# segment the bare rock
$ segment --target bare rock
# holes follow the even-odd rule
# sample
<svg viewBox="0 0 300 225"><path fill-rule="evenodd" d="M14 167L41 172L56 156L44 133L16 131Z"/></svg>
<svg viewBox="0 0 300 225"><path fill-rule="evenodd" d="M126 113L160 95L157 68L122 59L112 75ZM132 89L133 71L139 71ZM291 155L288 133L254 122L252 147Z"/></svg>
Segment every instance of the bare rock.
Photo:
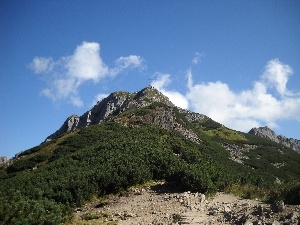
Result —
<svg viewBox="0 0 300 225"><path fill-rule="evenodd" d="M285 208L284 202L281 200L280 201L276 201L272 204L271 209L272 211L276 213L283 212Z"/></svg>
<svg viewBox="0 0 300 225"><path fill-rule="evenodd" d="M9 162L8 158L6 156L2 156L1 158L0 156L0 165L1 165L5 164Z"/></svg>
<svg viewBox="0 0 300 225"><path fill-rule="evenodd" d="M269 139L274 142L279 143L296 151L300 153L300 140L295 139L291 138L286 138L286 137L282 135L278 135L272 130L266 126L265 127L253 128L252 128L248 133L265 138Z"/></svg>
<svg viewBox="0 0 300 225"><path fill-rule="evenodd" d="M263 216L265 211L264 207L262 205L258 205L257 210L257 215L259 216Z"/></svg>
<svg viewBox="0 0 300 225"><path fill-rule="evenodd" d="M295 220L299 218L300 220L299 213L297 212L292 212L289 214L288 215L286 218L288 219Z"/></svg>
<svg viewBox="0 0 300 225"><path fill-rule="evenodd" d="M281 223L276 220L275 219L272 223L272 225L281 225L279 224Z"/></svg>

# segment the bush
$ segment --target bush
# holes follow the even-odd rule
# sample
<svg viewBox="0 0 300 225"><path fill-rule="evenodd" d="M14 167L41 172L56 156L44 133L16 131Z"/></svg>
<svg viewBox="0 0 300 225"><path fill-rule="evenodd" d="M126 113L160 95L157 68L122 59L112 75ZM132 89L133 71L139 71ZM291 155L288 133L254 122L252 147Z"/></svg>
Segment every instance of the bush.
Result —
<svg viewBox="0 0 300 225"><path fill-rule="evenodd" d="M11 165L9 166L7 170L9 174L10 173L22 171L27 169L31 169L36 166L36 162L33 161L29 159L21 159L15 162Z"/></svg>
<svg viewBox="0 0 300 225"><path fill-rule="evenodd" d="M8 196L4 196L0 191L0 225L52 225L63 224L66 220L65 213L62 209L61 205L59 205L51 200L45 199L34 200L22 195L18 190L16 192Z"/></svg>
<svg viewBox="0 0 300 225"><path fill-rule="evenodd" d="M289 187L288 186L284 192L283 197L284 195L284 201L289 204L300 205L300 182L299 182Z"/></svg>
<svg viewBox="0 0 300 225"><path fill-rule="evenodd" d="M7 177L7 174L5 170L0 170L0 179Z"/></svg>
<svg viewBox="0 0 300 225"><path fill-rule="evenodd" d="M38 154L30 158L30 160L35 162L38 163L42 162L48 159L49 157L49 155L45 153L41 153L39 154Z"/></svg>
<svg viewBox="0 0 300 225"><path fill-rule="evenodd" d="M51 224L59 223L64 220L63 214L67 212L61 205L73 207L79 206L93 197L119 192L131 186L156 179L164 179L171 182L175 182L184 191L192 191L206 193L213 193L219 190L225 190L229 187L248 187L241 190L248 195L254 193L258 190L270 190L276 177L280 178L284 183L283 176L290 180L299 179L299 173L297 169L300 162L298 156L287 150L280 148L281 153L279 156L277 147L266 146L251 150L248 154L249 159L245 161L244 165L229 160L230 155L228 151L223 148L220 142L213 140L199 128L199 135L202 141L200 145L183 138L178 133L165 130L153 125L146 124L138 127L125 127L117 123L110 122L84 128L75 134L63 140L53 152L50 159L42 151L18 160L8 168L8 172L15 172L0 180L0 190L3 194L0 200L1 204L0 221L6 221L1 224L12 224L15 217L20 219L25 224L29 224L28 219L39 221L39 224L43 224L47 215L49 221L55 221ZM293 196L299 196L299 186L293 184L290 188L278 191L278 196L283 196L286 200L291 200ZM269 163L288 162L290 163L278 169ZM46 160L43 166L33 171L25 171ZM42 196L32 192L36 189L43 190ZM36 215L25 217L31 210ZM189 123L182 118L182 124ZM211 126L218 126L210 121ZM160 106L154 104L149 107ZM251 170L250 166L257 168Z"/></svg>

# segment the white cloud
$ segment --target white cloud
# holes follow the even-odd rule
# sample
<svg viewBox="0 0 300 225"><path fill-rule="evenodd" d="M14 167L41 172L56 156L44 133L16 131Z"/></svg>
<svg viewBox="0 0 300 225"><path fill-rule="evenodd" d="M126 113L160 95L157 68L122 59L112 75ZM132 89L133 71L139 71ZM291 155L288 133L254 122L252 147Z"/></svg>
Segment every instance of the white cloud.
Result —
<svg viewBox="0 0 300 225"><path fill-rule="evenodd" d="M156 79L151 82L151 86L155 87L156 89L160 91L161 90L165 90L163 89L169 85L171 81L170 76L170 74L155 73L157 74L155 74L156 78Z"/></svg>
<svg viewBox="0 0 300 225"><path fill-rule="evenodd" d="M99 43L91 42L84 42L77 47L72 55L62 57L55 62L51 57L47 58L43 57L35 57L29 67L36 73L44 74L47 73L48 75L46 78L49 86L42 90L41 94L49 98L55 102L62 100L67 100L72 104L79 107L83 105L82 101L79 94L79 89L85 82L90 81L97 83L101 80L106 78L115 76L127 69L145 68L144 61L140 56L132 55L125 57L121 57L115 61L115 67L109 68L103 61L100 55L100 47Z"/></svg>
<svg viewBox="0 0 300 225"><path fill-rule="evenodd" d="M181 94L181 93L174 91L162 91L162 93L166 95L172 103L181 108L186 109L188 108L188 102L184 95Z"/></svg>
<svg viewBox="0 0 300 225"><path fill-rule="evenodd" d="M292 73L292 69L287 65L284 64L277 59L268 62L265 70L260 80L255 82L252 88L248 90L244 90L237 92L232 91L228 85L220 81L196 84L193 82L191 69L187 71L188 83L187 82L188 91L185 97L188 99L191 110L205 114L215 120L231 128L243 131L248 131L253 127L257 127L263 125L267 125L273 128L278 126L276 122L279 120L291 119L300 121L300 99L297 95L293 95L286 87L289 77ZM279 98L277 98L269 92L269 89L274 87L279 94Z"/></svg>
<svg viewBox="0 0 300 225"><path fill-rule="evenodd" d="M131 56L123 57L123 56L114 61L115 67L111 69L110 70L109 72L111 76L114 76L122 71L126 70L127 69L135 69L139 68L142 69L146 69L146 67L144 63L144 59L142 57L135 55L129 55Z"/></svg>
<svg viewBox="0 0 300 225"><path fill-rule="evenodd" d="M124 69L129 68L137 68L143 66L144 59L142 57L134 55L129 55L131 56L123 57L123 56L116 60L115 59L115 64L116 64L118 68Z"/></svg>
<svg viewBox="0 0 300 225"><path fill-rule="evenodd" d="M51 72L54 66L54 63L52 58L51 57L45 58L47 57L35 57L30 65L30 68L36 73L46 73Z"/></svg>
<svg viewBox="0 0 300 225"><path fill-rule="evenodd" d="M287 82L289 77L293 72L292 68L288 65L286 65L281 62L277 59L273 59L268 62L265 71L262 76L263 81L270 87L275 87L278 93L282 95L284 95L289 94L286 89Z"/></svg>
<svg viewBox="0 0 300 225"><path fill-rule="evenodd" d="M177 106L182 108L187 109L188 107L188 102L185 96L176 91L167 91L165 88L169 85L171 81L170 76L171 75L167 74L156 73L157 79L152 81L151 84L151 85L168 97L171 102Z"/></svg>
<svg viewBox="0 0 300 225"><path fill-rule="evenodd" d="M78 45L73 55L68 57L66 64L67 71L67 75L71 77L77 78L82 81L91 79L95 82L99 81L99 79L103 78L108 75L108 68L103 62L100 56L100 45L97 43L90 43L84 42L79 46Z"/></svg>

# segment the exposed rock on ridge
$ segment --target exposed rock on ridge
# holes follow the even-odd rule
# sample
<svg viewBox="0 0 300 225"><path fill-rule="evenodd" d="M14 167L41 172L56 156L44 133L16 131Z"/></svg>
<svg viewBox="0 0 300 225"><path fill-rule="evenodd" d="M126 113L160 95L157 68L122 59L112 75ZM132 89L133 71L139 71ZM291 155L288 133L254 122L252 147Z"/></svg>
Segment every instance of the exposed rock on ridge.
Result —
<svg viewBox="0 0 300 225"><path fill-rule="evenodd" d="M143 116L137 116L133 113L128 115L125 117L118 118L114 121L127 125L128 124L144 124L142 123L152 124L156 125L164 129L169 130L174 130L180 133L186 138L194 142L198 143L202 142L201 141L197 135L192 131L186 128L176 120L176 112L174 112L178 109L175 107L158 107L155 109L148 113ZM199 114L190 112L184 116L187 120L188 115L195 115L192 117L196 118L197 116L200 118L207 118L206 116ZM184 110L181 109L180 112L182 113ZM200 121L200 119L197 120Z"/></svg>
<svg viewBox="0 0 300 225"><path fill-rule="evenodd" d="M295 139L291 138L286 138L286 137L282 135L278 135L272 130L269 127L265 126L266 127L253 128L248 132L251 134L252 134L265 138L269 139L274 142L279 143L296 151L300 153L300 140Z"/></svg>
<svg viewBox="0 0 300 225"><path fill-rule="evenodd" d="M168 106L175 107L175 105L165 96L153 87L149 86L150 87L145 88L138 92L130 93L121 91L112 93L107 97L100 101L90 110L85 113L81 116L73 115L67 118L63 125L57 131L46 138L46 141L57 137L65 133L74 131L79 128L85 127L96 124L99 124L104 121L109 119L110 117L117 116L126 110L131 109L135 109L144 107L149 105L154 102L162 102Z"/></svg>

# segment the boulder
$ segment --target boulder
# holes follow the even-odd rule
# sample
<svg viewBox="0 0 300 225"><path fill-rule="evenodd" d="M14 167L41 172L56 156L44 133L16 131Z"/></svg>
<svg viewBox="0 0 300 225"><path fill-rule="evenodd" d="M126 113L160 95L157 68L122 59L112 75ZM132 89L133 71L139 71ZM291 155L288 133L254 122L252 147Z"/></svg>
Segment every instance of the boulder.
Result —
<svg viewBox="0 0 300 225"><path fill-rule="evenodd" d="M272 211L276 213L283 212L285 208L284 202L281 200L280 201L276 201L272 204L271 209Z"/></svg>

